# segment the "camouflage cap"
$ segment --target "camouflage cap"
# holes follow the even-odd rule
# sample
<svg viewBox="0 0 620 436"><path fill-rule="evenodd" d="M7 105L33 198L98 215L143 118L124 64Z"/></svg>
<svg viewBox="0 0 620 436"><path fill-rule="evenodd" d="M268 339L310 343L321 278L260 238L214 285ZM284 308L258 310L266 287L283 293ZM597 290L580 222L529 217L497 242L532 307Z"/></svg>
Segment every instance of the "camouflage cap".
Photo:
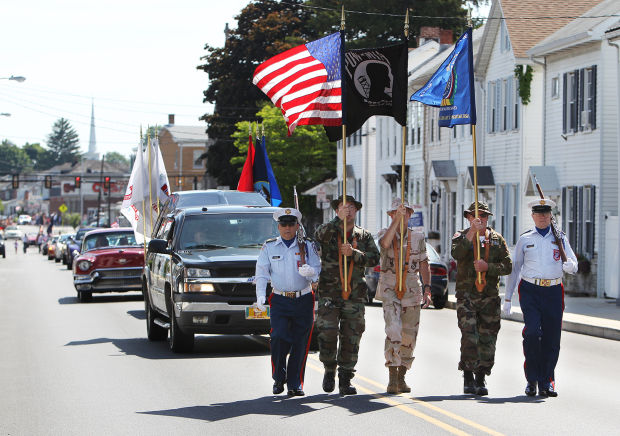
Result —
<svg viewBox="0 0 620 436"><path fill-rule="evenodd" d="M493 215L489 208L488 204L479 201L478 204L478 210L479 214L481 212L485 213L489 215ZM470 214L474 215L475 213L475 202L473 202L469 207L468 209L463 212L463 215L466 219L468 214Z"/></svg>
<svg viewBox="0 0 620 436"><path fill-rule="evenodd" d="M353 203L358 211L362 208L362 203L358 201L356 201L354 197L351 195L347 195L346 198L347 203ZM339 204L343 202L343 197L342 195L336 199L331 201L331 205L334 210L337 210Z"/></svg>

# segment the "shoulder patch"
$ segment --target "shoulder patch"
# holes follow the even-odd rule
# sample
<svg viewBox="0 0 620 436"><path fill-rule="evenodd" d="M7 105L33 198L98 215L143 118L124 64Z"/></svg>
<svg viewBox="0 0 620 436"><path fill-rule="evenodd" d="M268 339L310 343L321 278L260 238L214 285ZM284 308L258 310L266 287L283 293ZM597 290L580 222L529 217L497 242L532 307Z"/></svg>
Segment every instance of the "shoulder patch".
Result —
<svg viewBox="0 0 620 436"><path fill-rule="evenodd" d="M278 239L276 238L269 238L271 239L267 239L265 242L265 243L269 243L274 242Z"/></svg>
<svg viewBox="0 0 620 436"><path fill-rule="evenodd" d="M533 231L533 229L528 229L530 230L527 230L521 234L519 235L522 236L529 233Z"/></svg>

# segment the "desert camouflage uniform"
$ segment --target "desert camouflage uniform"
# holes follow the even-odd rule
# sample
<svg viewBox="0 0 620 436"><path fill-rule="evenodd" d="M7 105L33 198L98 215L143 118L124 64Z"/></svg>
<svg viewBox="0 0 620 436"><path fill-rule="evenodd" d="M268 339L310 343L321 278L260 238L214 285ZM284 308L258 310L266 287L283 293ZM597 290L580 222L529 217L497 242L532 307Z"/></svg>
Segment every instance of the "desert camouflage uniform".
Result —
<svg viewBox="0 0 620 436"><path fill-rule="evenodd" d="M490 375L494 362L497 335L500 328L501 301L499 295L499 276L511 274L512 264L509 251L504 239L498 232L488 227L490 244L488 263L488 270L486 274L486 285L482 292L478 292L475 286L477 274L474 268L474 256L473 243L466 238L467 229L455 233L452 242L452 256L457 262L456 296L457 300L457 312L458 324L462 334L461 343L461 358L458 366L459 370L470 371ZM485 249L481 242L481 260L485 255Z"/></svg>
<svg viewBox="0 0 620 436"><path fill-rule="evenodd" d="M425 239L424 233L420 231L413 231L408 261L405 266L408 270L406 280L406 291L402 299L398 299L395 290L397 279L397 267L392 246L386 250L382 248L380 260L381 271L377 289L376 298L383 303L386 336L384 348L384 352L386 361L385 366L404 366L410 370L414 358L413 353L416 343L419 326L422 297L422 289L419 274L419 264L427 259ZM400 232L396 231L395 239L398 251L400 248ZM402 252L407 253L409 249L407 245L408 237L406 233ZM387 228L380 230L378 236L380 240L387 231Z"/></svg>
<svg viewBox="0 0 620 436"><path fill-rule="evenodd" d="M353 270L351 278L351 293L348 300L343 300L338 257L338 239L343 240L341 219L335 218L319 227L315 233L315 240L320 244L322 266L318 289L318 314L317 319L318 341L320 352L320 359L327 371L335 371L338 366L339 376L352 378L357 361L361 336L365 329L365 309L364 302L367 297L367 289L365 281L365 267L371 267L379 264L379 253L371 234L361 227L354 226L352 233L348 238L349 243L353 244L353 236L357 241L357 248L353 249L353 255L347 257L347 268L353 258Z"/></svg>

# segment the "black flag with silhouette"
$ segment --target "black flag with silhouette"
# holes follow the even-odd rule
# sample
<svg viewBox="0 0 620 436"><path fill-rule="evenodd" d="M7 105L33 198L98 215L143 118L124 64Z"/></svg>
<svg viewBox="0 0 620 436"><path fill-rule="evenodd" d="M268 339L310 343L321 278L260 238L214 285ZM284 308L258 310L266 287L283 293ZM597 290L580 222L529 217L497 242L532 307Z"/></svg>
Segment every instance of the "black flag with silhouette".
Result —
<svg viewBox="0 0 620 436"><path fill-rule="evenodd" d="M345 51L345 67L342 75L345 82L346 97L346 119L342 121L346 126L346 136L351 135L359 129L369 117L376 115L392 116L400 125L406 125L407 81L408 43L405 41L399 44L376 48L364 49L353 49ZM342 139L342 128L338 126L324 126L325 130L330 141L336 141Z"/></svg>

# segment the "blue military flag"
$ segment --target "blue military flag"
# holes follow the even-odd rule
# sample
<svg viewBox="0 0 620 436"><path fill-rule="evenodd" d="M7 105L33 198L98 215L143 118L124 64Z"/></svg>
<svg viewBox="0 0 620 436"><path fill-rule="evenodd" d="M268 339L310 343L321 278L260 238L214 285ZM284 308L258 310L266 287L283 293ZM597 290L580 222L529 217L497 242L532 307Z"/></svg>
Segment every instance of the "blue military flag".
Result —
<svg viewBox="0 0 620 436"><path fill-rule="evenodd" d="M280 192L267 154L266 147L265 136L263 135L262 140L257 140L254 157L253 168L253 176L254 190L264 196L269 203L273 206L279 206L282 202L282 197Z"/></svg>
<svg viewBox="0 0 620 436"><path fill-rule="evenodd" d="M476 114L473 67L472 28L469 28L458 40L453 50L427 83L410 97L410 101L418 101L431 106L440 107L439 116L439 127L452 127L459 124L476 124Z"/></svg>

